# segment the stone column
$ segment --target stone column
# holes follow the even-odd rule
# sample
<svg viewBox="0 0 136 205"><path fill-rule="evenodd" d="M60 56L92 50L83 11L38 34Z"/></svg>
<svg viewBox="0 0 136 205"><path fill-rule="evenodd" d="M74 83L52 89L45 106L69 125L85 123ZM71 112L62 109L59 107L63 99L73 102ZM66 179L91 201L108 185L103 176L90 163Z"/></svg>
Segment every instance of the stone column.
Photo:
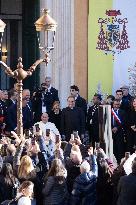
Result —
<svg viewBox="0 0 136 205"><path fill-rule="evenodd" d="M50 15L57 21L58 25L56 35L55 44L55 48L52 53L51 58L52 60L47 67L46 69L44 64L41 67L40 75L41 77L41 81L43 81L46 74L52 77L52 82L53 86L59 90L59 96L62 108L66 106L66 100L69 94L69 89L70 85L74 83L74 1L72 0L41 0L40 3L40 8L47 8L51 10Z"/></svg>

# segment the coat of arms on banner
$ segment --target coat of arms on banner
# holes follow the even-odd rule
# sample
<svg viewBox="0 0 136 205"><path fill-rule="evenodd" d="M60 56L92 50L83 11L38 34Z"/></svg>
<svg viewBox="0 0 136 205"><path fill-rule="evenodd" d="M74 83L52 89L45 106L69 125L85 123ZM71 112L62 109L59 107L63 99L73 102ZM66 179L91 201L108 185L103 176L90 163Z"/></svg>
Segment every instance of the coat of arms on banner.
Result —
<svg viewBox="0 0 136 205"><path fill-rule="evenodd" d="M126 24L128 23L127 18L123 18L123 19L116 17L122 14L121 13L120 10L108 10L110 11L106 11L107 18L100 18L99 17L98 22L100 25L100 31L98 36L98 40L96 49L102 50L106 53L105 54L111 53L113 56L114 58L115 53L119 53L118 54L124 50L130 48L129 44L127 31L126 28Z"/></svg>

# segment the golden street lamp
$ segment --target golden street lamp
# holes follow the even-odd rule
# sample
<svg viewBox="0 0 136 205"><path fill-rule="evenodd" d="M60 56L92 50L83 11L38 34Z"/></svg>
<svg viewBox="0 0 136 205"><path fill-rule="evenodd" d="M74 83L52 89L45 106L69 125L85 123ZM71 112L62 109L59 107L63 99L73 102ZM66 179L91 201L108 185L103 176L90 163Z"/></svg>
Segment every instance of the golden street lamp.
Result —
<svg viewBox="0 0 136 205"><path fill-rule="evenodd" d="M35 25L37 33L38 38L39 48L41 52L41 53L45 55L46 61L45 60L46 66L50 60L49 55L50 51L54 49L54 45L56 29L57 25L56 21L51 17L50 18L49 12L50 14L50 10L46 9L43 9L43 14L35 23ZM43 38L44 43L43 45L40 41L40 37L39 35L41 31L41 33Z"/></svg>
<svg viewBox="0 0 136 205"><path fill-rule="evenodd" d="M4 32L4 30L6 26L6 25L0 18L0 61L2 58L2 40Z"/></svg>
<svg viewBox="0 0 136 205"><path fill-rule="evenodd" d="M47 65L49 61L50 61L49 56L50 51L54 49L54 45L55 35L57 24L49 15L49 11L46 9L44 9L43 12L43 16L38 19L35 23L37 33L38 32L43 32L45 37L43 46L42 47L40 43L39 48L42 52L44 54L43 58L40 59L35 62L28 70L24 70L23 68L22 59L20 56L18 60L17 69L13 71L12 70L12 69L6 65L3 61L0 61L0 65L1 63L5 69L5 73L9 76L16 79L17 81L17 90L18 94L17 103L17 133L18 137L24 136L23 135L23 130L22 111L22 93L23 81L27 76L31 76L35 70L38 65L43 62L47 63L45 64ZM49 41L50 41L49 37L49 33L53 33L52 45L50 47L49 45ZM4 24L3 26L3 30L1 29L4 33ZM39 37L38 40L40 42Z"/></svg>
<svg viewBox="0 0 136 205"><path fill-rule="evenodd" d="M6 26L6 25L0 18L0 33L2 33L3 35L4 31L4 30Z"/></svg>

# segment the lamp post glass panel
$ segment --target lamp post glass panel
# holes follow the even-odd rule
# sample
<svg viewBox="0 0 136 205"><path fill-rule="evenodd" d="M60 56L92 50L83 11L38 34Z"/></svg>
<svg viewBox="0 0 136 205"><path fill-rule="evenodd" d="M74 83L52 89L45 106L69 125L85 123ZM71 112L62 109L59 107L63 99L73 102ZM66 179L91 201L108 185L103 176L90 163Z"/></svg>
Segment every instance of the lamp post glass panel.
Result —
<svg viewBox="0 0 136 205"><path fill-rule="evenodd" d="M0 18L0 52L2 55L2 41L4 30L6 26L6 25Z"/></svg>
<svg viewBox="0 0 136 205"><path fill-rule="evenodd" d="M27 76L31 76L33 72L34 72L36 68L40 63L45 62L46 64L46 66L49 62L50 61L49 56L50 51L54 49L55 31L56 31L57 23L49 16L49 12L47 9L43 9L43 16L38 19L35 23L37 33L38 32L44 32L45 40L43 45L41 47L40 38L38 38L39 45L39 49L42 51L43 57L35 62L28 70L24 70L23 68L22 59L20 56L18 60L17 68L16 70L9 67L2 61L0 61L0 65L1 63L5 69L5 73L9 76L16 79L17 81L17 90L18 94L17 105L17 133L18 137L24 136L23 135L23 131L22 112L22 97L23 81ZM53 33L52 45L50 47L49 44L49 32ZM3 27L2 29L1 24L1 20L0 22L0 32L2 33L2 37L3 35L4 29L6 25L2 23ZM1 48L1 43L0 46Z"/></svg>
<svg viewBox="0 0 136 205"><path fill-rule="evenodd" d="M6 26L6 25L0 18L0 62L2 59L2 41L4 30Z"/></svg>
<svg viewBox="0 0 136 205"><path fill-rule="evenodd" d="M50 51L54 49L54 45L56 29L57 25L56 21L49 15L50 11L51 10L45 9L42 10L43 14L35 23L35 25L37 33L38 38L39 48L41 52L42 55L43 53L45 60L44 60L47 66L47 64L48 64L50 60L49 55ZM40 42L40 32L42 36L42 37L44 40L43 44L41 43Z"/></svg>

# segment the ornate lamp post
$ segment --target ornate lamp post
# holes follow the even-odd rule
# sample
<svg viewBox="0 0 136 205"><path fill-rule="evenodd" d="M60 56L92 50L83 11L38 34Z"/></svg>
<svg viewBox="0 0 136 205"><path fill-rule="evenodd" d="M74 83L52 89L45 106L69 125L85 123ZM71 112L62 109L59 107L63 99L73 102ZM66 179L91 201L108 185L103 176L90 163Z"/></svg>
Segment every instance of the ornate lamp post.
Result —
<svg viewBox="0 0 136 205"><path fill-rule="evenodd" d="M6 25L0 18L0 52L2 56L2 41L4 30L6 26Z"/></svg>
<svg viewBox="0 0 136 205"><path fill-rule="evenodd" d="M2 60L2 42L5 26L6 28L6 25L0 18L0 60Z"/></svg>
<svg viewBox="0 0 136 205"><path fill-rule="evenodd" d="M24 136L23 135L23 131L22 112L22 93L23 81L27 76L31 76L33 72L34 72L36 68L40 63L45 62L46 64L47 65L50 60L48 56L48 53L55 47L48 47L49 40L48 37L45 41L43 46L41 47L40 48L44 54L44 56L43 58L36 61L27 71L23 69L22 59L20 56L18 60L17 69L13 71L12 70L12 69L6 65L3 61L0 61L0 65L1 63L5 69L5 73L9 76L16 79L17 81L17 90L18 94L17 105L17 133L18 137ZM53 37L55 34L55 33L57 25L55 21L49 16L48 11L49 10L43 9L44 13L42 17L38 19L35 23L36 29L38 31L43 31L45 36L47 36L49 35L49 31L53 32ZM53 45L54 43L54 36L53 38ZM45 44L46 41L46 46Z"/></svg>
<svg viewBox="0 0 136 205"><path fill-rule="evenodd" d="M49 55L50 51L54 49L54 46L55 36L57 24L55 20L49 16L50 10L46 9L43 9L43 14L35 23L37 34L38 38L39 48L41 52L41 53L45 55L46 61L45 60L46 66L50 60ZM44 45L41 44L39 38L40 40L39 36L39 32L42 32L44 41Z"/></svg>

